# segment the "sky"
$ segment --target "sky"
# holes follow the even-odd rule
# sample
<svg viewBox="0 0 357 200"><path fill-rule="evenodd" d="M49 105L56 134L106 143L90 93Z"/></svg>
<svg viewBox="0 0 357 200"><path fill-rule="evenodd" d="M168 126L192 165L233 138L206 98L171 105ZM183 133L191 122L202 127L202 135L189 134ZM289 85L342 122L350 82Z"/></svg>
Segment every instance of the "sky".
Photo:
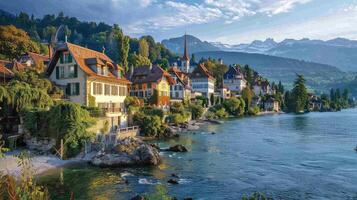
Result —
<svg viewBox="0 0 357 200"><path fill-rule="evenodd" d="M357 39L357 0L166 0L48 0L0 0L0 9L16 14L22 11L41 17L46 14L57 14L62 11L69 16L73 16L86 21L105 22L111 24L117 23L127 35L138 37L145 35L152 35L158 41L174 37L182 36L185 32L206 41L230 44L248 43L254 40L264 40L269 37L279 41L286 39L300 39L305 38L326 40L341 37L352 39Z"/></svg>

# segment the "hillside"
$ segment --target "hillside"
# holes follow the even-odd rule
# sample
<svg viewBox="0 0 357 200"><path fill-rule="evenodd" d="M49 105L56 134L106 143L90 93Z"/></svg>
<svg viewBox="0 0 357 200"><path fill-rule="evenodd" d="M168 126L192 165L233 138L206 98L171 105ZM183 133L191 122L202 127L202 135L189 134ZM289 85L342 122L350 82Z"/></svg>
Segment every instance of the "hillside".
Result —
<svg viewBox="0 0 357 200"><path fill-rule="evenodd" d="M357 41L343 38L337 38L335 39L325 41L321 40L317 40L303 39L299 40L291 39L286 39L281 42L276 42L272 39L267 39L264 41L256 40L251 43L245 44L229 45L215 42L211 44L219 48L223 51L232 51L250 53L257 53L276 56L296 59L336 66L343 71L357 71Z"/></svg>
<svg viewBox="0 0 357 200"><path fill-rule="evenodd" d="M195 37L191 35L187 35L187 41L189 52L192 53L200 52L205 51L217 51L221 49L217 47L208 42L204 41L202 41L196 37ZM173 38L164 40L161 42L165 47L169 49L173 52L180 54L182 54L184 50L184 36L180 36L182 37Z"/></svg>
<svg viewBox="0 0 357 200"><path fill-rule="evenodd" d="M247 64L257 71L262 75L272 81L277 81L281 80L285 84L291 86L297 74L303 74L307 80L308 85L313 89L322 90L327 89L326 86L336 81L344 79L352 79L352 75L349 76L335 67L327 65L286 58L279 57L259 54L255 54L236 52L213 51L209 52L204 52L196 53L196 58L209 58L215 59L222 58L225 64L233 64L237 63L243 65Z"/></svg>

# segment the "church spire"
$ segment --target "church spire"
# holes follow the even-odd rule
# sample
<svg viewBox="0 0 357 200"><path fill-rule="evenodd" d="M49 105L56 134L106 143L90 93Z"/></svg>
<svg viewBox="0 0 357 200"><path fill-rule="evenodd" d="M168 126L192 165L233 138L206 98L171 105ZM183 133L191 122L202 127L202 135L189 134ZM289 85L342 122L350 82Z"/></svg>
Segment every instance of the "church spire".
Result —
<svg viewBox="0 0 357 200"><path fill-rule="evenodd" d="M184 43L184 51L183 60L189 61L188 51L187 42L187 35L185 32Z"/></svg>

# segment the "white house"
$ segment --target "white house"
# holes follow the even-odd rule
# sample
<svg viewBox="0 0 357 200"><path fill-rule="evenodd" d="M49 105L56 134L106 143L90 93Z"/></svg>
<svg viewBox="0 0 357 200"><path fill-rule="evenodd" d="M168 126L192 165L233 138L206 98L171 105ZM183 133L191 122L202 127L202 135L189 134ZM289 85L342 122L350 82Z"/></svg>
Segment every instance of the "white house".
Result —
<svg viewBox="0 0 357 200"><path fill-rule="evenodd" d="M224 86L228 88L231 92L231 93L235 95L240 94L245 87L247 87L247 82L244 78L244 76L243 74L238 67L234 66L230 66L229 70L224 74L223 78L223 82Z"/></svg>
<svg viewBox="0 0 357 200"><path fill-rule="evenodd" d="M199 64L190 75L191 82L192 86L192 90L195 91L202 93L202 97L203 96L208 99L210 98L213 93L214 95L215 82L215 78L212 76L204 65L205 64Z"/></svg>
<svg viewBox="0 0 357 200"><path fill-rule="evenodd" d="M192 89L191 86L190 79L187 74L183 72L176 67L171 67L168 72L169 72L170 76L175 80L175 84L174 85L170 85L170 100L173 101L179 101L190 100L191 98Z"/></svg>
<svg viewBox="0 0 357 200"><path fill-rule="evenodd" d="M108 57L105 54L76 45L69 43L64 43L58 45L48 67L47 72L49 79L57 85L63 88L65 92L65 98L71 101L87 106L101 108L105 114L105 118L109 123L112 130L127 127L127 115L125 111L124 102L127 95L129 81L123 77L122 68L116 64Z"/></svg>

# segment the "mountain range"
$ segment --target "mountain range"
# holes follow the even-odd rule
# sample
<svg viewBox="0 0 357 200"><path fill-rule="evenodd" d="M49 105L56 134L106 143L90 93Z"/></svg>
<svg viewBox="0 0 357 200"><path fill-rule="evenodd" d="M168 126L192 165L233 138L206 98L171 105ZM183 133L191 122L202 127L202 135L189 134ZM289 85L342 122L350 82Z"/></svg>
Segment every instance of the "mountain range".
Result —
<svg viewBox="0 0 357 200"><path fill-rule="evenodd" d="M326 41L320 40L300 39L302 40L286 39L280 42L277 42L273 39L269 38L264 41L256 40L250 43L233 45L225 44L217 42L212 42L202 41L193 36L189 35L187 38L189 51L192 53L212 51L218 51L216 50L232 52L254 53L295 59L318 63L335 66L341 70L347 72L357 72L357 41L343 38L338 38ZM162 41L165 46L176 53L183 53L183 48L184 36Z"/></svg>
<svg viewBox="0 0 357 200"><path fill-rule="evenodd" d="M256 40L249 44L230 45L219 43L211 43L206 41L202 41L194 36L188 35L187 40L189 52L195 54L196 61L201 58L222 59L225 64L237 64L250 66L271 81L282 81L285 86L291 88L296 77L296 74L303 74L307 81L309 88L316 91L322 91L326 92L333 87L341 87L345 85L349 87L354 96L357 96L357 90L353 89L355 87L350 87L352 83L357 82L355 78L357 74L352 71L357 71L357 41L350 40L339 38L327 41L306 39L300 40L287 39L279 43L270 38L264 41ZM184 36L178 38L174 38L162 41L162 44L175 53L182 54L184 43Z"/></svg>

